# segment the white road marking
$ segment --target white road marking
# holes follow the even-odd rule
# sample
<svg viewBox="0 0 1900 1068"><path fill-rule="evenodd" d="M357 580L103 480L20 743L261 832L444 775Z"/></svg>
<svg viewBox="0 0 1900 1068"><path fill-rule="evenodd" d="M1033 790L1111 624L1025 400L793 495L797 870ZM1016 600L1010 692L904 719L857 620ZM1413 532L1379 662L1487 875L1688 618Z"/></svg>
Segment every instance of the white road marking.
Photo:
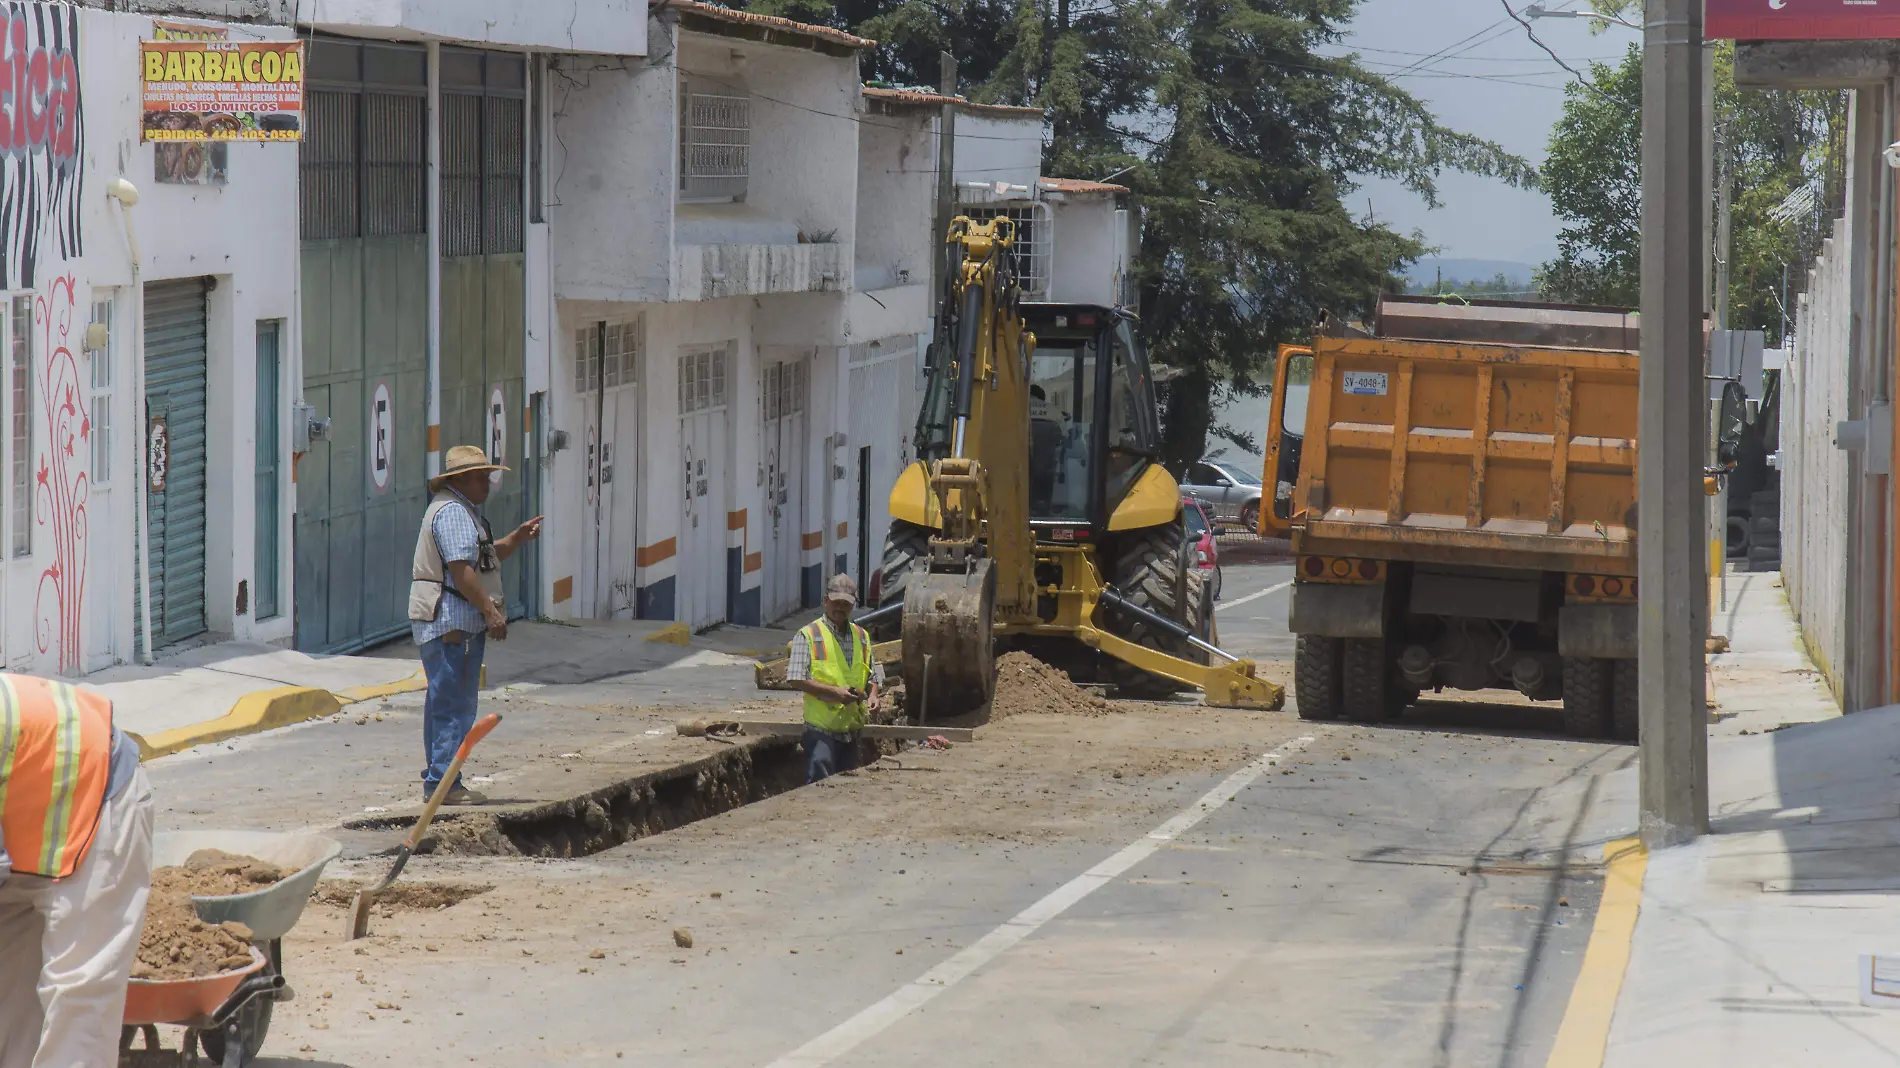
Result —
<svg viewBox="0 0 1900 1068"><path fill-rule="evenodd" d="M1217 609L1231 609L1254 600L1259 599L1288 588L1294 583L1292 579L1274 586L1230 601L1225 601L1217 603Z"/></svg>
<svg viewBox="0 0 1900 1068"><path fill-rule="evenodd" d="M794 1051L772 1062L768 1068L822 1068L879 1034L982 967L1094 892L1100 889L1203 821L1290 754L1305 748L1316 739L1304 735L1238 769L1192 805L1093 868L1071 880L926 973Z"/></svg>

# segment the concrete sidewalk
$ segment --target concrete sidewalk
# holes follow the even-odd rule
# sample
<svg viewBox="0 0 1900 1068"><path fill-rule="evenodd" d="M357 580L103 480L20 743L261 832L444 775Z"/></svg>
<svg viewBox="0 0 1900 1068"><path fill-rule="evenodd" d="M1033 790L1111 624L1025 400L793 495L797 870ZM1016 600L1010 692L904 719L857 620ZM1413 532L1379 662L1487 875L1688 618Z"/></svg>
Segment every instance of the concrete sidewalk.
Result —
<svg viewBox="0 0 1900 1068"><path fill-rule="evenodd" d="M125 665L94 674L81 684L113 699L117 725L138 738L146 759L328 716L351 704L426 689L416 647L402 639L354 656L316 656L254 643L228 642L193 649L150 665ZM768 655L784 647L791 632L758 628L728 627L694 636L683 625L661 621L518 622L511 625L508 641L488 643L483 686L528 689L543 685L579 684L622 675Z"/></svg>
<svg viewBox="0 0 1900 1068"><path fill-rule="evenodd" d="M1649 855L1632 936L1625 926L1626 970L1614 945L1601 958L1608 976L1593 978L1588 960L1571 1001L1571 1014L1609 1021L1591 1043L1556 1050L1550 1064L1627 1066L1740 1065L1900 1065L1900 1011L1861 1005L1860 955L1900 952L1900 706L1842 717L1807 658L1774 575L1731 575L1730 653L1711 658L1716 721L1710 741L1711 834L1689 846ZM1603 778L1588 837L1605 844L1636 832L1636 781L1633 767ZM1601 920L1590 953L1607 933Z"/></svg>

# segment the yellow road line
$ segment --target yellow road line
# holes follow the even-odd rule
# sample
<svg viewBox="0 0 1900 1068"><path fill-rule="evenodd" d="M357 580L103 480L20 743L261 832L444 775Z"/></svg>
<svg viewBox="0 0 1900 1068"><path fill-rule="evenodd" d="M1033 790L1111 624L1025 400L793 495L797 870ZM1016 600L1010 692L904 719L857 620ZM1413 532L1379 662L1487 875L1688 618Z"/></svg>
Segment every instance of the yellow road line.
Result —
<svg viewBox="0 0 1900 1068"><path fill-rule="evenodd" d="M1603 849L1607 866L1604 889L1584 958L1567 1009L1547 1062L1547 1068L1600 1068L1603 1062L1613 1016L1631 953L1633 935L1639 912L1647 855L1638 837L1609 842Z"/></svg>

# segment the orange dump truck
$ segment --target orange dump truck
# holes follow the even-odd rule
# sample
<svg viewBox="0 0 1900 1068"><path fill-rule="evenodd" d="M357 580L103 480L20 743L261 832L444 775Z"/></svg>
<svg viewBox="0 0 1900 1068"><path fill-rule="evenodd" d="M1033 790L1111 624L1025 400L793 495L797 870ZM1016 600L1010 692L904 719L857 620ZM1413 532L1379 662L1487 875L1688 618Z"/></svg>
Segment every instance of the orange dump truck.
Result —
<svg viewBox="0 0 1900 1068"><path fill-rule="evenodd" d="M1537 701L1562 701L1565 727L1576 736L1636 737L1636 447L1639 341L1635 315L1614 310L1491 302L1447 304L1428 299L1385 298L1369 333L1337 323L1323 324L1311 347L1285 347L1276 365L1264 482L1279 489L1274 507L1261 510L1261 534L1291 536L1296 569L1289 626L1298 636L1295 683L1300 716L1370 721L1393 717L1424 691L1514 689Z"/></svg>

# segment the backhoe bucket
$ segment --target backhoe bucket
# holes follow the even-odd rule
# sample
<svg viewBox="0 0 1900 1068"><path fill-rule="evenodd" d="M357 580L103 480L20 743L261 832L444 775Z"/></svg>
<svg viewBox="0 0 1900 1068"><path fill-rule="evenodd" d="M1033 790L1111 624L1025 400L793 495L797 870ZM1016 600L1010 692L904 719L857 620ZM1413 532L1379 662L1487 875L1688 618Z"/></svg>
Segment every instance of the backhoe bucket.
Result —
<svg viewBox="0 0 1900 1068"><path fill-rule="evenodd" d="M968 573L925 573L912 576L907 587L902 620L902 644L907 710L914 723L936 722L977 710L991 699L995 680L994 625L995 577L991 560L976 560Z"/></svg>

